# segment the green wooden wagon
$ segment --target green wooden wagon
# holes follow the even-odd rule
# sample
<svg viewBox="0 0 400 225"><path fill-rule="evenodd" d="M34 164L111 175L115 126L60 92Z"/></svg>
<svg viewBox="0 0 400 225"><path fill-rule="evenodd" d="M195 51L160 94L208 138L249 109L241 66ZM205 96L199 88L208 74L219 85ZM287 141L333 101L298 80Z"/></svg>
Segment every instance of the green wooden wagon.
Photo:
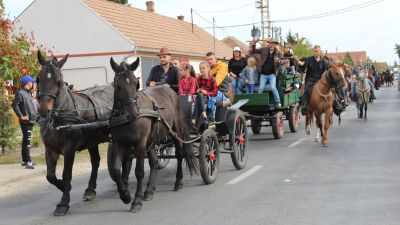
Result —
<svg viewBox="0 0 400 225"><path fill-rule="evenodd" d="M294 74L288 74L285 72L280 72L277 77L276 85L280 96L282 108L276 108L275 106L272 91L268 90L260 94L255 93L253 94L239 94L235 95L235 103L240 101L247 100L247 103L241 106L240 109L245 112L246 118L251 120L251 128L254 134L259 134L262 126L271 126L275 138L278 139L282 138L284 134L284 120L288 120L291 132L297 132L299 119L298 105L300 100L301 94L299 88L301 81L301 74L298 73Z"/></svg>

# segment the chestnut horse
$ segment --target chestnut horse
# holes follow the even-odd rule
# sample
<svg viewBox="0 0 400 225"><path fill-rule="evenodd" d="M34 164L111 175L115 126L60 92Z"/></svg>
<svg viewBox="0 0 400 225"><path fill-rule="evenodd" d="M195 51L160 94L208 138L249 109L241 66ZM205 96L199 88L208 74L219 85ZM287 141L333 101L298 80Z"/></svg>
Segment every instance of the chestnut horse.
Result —
<svg viewBox="0 0 400 225"><path fill-rule="evenodd" d="M311 132L311 125L314 115L316 119L316 124L318 127L316 139L317 141L321 141L319 135L323 136L322 137L322 143L324 147L328 146L328 132L333 111L333 104L334 98L332 89L336 88L337 85L342 84L345 88L346 84L344 76L344 71L343 64L339 63L339 64L330 63L330 68L322 74L321 79L311 88L310 92L309 103L307 107L306 120L306 133L309 135ZM325 118L324 123L322 123L322 114L325 114Z"/></svg>

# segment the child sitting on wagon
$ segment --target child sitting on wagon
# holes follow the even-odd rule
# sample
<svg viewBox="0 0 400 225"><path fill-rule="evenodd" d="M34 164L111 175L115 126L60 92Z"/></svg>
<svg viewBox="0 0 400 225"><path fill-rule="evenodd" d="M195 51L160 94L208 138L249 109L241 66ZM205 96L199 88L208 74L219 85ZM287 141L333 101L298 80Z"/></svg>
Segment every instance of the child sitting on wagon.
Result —
<svg viewBox="0 0 400 225"><path fill-rule="evenodd" d="M206 103L211 103L210 99L217 95L218 91L216 82L214 78L209 75L210 67L207 62L203 62L199 64L200 74L197 80L197 84L198 86L194 109L192 119L192 124L195 125L200 115L203 119L207 119L206 108ZM209 107L210 109L210 121L215 120L215 109Z"/></svg>

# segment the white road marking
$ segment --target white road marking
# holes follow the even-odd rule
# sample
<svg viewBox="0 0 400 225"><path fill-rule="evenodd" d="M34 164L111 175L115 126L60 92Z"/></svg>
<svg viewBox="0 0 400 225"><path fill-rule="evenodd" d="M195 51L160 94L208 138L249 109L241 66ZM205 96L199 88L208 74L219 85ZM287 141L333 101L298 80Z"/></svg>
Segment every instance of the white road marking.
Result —
<svg viewBox="0 0 400 225"><path fill-rule="evenodd" d="M234 179L228 182L227 184L236 184L241 181L245 179L255 173L263 167L262 165L257 165L255 166L246 172L242 174Z"/></svg>
<svg viewBox="0 0 400 225"><path fill-rule="evenodd" d="M292 148L296 146L306 140L306 138L302 138L293 143L288 146L288 148Z"/></svg>

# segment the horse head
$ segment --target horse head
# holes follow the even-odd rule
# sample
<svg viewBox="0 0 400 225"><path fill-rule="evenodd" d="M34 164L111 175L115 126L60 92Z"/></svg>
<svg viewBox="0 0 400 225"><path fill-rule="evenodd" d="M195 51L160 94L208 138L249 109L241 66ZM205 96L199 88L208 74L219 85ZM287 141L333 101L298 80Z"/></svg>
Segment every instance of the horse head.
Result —
<svg viewBox="0 0 400 225"><path fill-rule="evenodd" d="M38 60L41 66L40 70L37 77L37 86L38 90L37 94L39 98L40 107L39 108L39 112L41 116L46 117L47 113L48 112L53 109L57 96L60 90L64 84L63 77L61 71L62 66L64 65L68 57L68 53L62 60L58 61L56 57L54 57L50 60L46 60L40 51L38 51Z"/></svg>
<svg viewBox="0 0 400 225"><path fill-rule="evenodd" d="M134 72L137 68L139 66L140 60L138 57L135 62L129 64L123 61L118 65L111 56L110 63L112 68L115 73L114 80L114 107L120 107L120 110L125 110L126 107L128 107L124 113L133 114L137 113L136 109L137 105L138 92L140 87L139 81L134 74Z"/></svg>
<svg viewBox="0 0 400 225"><path fill-rule="evenodd" d="M345 87L346 89L347 85L345 77L345 71L343 63L338 62L334 63L330 62L330 67L328 71L328 80L330 84L331 85L336 86L334 85L340 84L344 87Z"/></svg>

